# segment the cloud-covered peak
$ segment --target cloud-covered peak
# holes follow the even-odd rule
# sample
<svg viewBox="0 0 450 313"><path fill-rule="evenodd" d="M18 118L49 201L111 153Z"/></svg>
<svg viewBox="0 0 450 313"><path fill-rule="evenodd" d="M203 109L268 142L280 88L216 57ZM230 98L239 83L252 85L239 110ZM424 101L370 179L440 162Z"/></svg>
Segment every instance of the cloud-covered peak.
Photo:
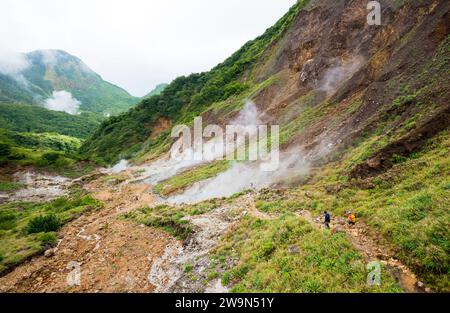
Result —
<svg viewBox="0 0 450 313"><path fill-rule="evenodd" d="M25 54L12 51L5 49L0 48L0 73L11 76L15 76L20 75L21 72L27 68L30 64Z"/></svg>

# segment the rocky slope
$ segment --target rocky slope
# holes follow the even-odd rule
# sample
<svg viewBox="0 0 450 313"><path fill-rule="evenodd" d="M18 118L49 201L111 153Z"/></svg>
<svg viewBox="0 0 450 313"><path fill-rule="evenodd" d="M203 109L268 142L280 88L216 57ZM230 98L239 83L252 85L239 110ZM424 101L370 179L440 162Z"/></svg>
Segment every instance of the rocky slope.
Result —
<svg viewBox="0 0 450 313"><path fill-rule="evenodd" d="M325 138L336 145L336 149L351 144L364 135L372 133L382 125L382 133L406 133L401 124L413 119L418 126L429 116L442 114L448 103L448 85L445 80L448 73L448 4L444 1L428 1L402 2L381 1L383 21L382 26L369 26L366 22L366 1L300 1L277 24L260 37L248 43L231 57L210 72L177 79L159 96L145 101L125 115L108 121L84 147L86 153L112 162L122 156L137 157L167 150L171 142L165 133L158 137L151 136L153 127L163 118L171 121L168 125L189 121L197 114L202 114L206 122L222 124L232 119L242 107L247 98L253 99L265 122L281 124L284 147L299 143L310 149ZM302 120L306 114L312 118Z"/></svg>

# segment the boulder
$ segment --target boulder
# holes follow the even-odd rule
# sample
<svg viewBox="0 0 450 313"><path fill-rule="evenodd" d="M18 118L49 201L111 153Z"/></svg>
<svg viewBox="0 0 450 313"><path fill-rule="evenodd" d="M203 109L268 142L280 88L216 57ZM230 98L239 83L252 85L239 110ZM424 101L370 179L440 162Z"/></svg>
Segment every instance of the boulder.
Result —
<svg viewBox="0 0 450 313"><path fill-rule="evenodd" d="M49 249L44 252L44 256L49 258L50 257L54 256L55 254L55 253L54 249Z"/></svg>

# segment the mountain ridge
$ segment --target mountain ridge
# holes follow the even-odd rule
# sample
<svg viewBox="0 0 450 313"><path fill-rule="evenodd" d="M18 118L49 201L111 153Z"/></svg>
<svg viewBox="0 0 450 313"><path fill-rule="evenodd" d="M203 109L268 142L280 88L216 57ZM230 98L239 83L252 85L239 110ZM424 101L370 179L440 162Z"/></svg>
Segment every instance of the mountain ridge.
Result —
<svg viewBox="0 0 450 313"><path fill-rule="evenodd" d="M40 105L45 105L45 101L53 96L53 92L62 91L70 92L73 97L80 102L80 110L109 115L119 113L126 110L136 103L139 98L131 96L125 89L106 81L98 74L88 67L81 59L62 50L52 49L41 49L22 54L28 66L13 76L0 73L0 103L20 103Z"/></svg>

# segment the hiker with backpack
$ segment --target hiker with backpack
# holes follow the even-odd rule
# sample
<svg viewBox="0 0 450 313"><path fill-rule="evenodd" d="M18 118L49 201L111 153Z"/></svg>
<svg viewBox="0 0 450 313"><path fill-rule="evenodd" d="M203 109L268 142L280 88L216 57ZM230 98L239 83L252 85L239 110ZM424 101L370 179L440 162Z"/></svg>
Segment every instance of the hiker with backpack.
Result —
<svg viewBox="0 0 450 313"><path fill-rule="evenodd" d="M324 223L325 227L329 229L330 227L329 225L331 221L331 215L326 211L324 211Z"/></svg>
<svg viewBox="0 0 450 313"><path fill-rule="evenodd" d="M349 225L352 226L356 224L356 215L350 211L349 210L347 220Z"/></svg>

